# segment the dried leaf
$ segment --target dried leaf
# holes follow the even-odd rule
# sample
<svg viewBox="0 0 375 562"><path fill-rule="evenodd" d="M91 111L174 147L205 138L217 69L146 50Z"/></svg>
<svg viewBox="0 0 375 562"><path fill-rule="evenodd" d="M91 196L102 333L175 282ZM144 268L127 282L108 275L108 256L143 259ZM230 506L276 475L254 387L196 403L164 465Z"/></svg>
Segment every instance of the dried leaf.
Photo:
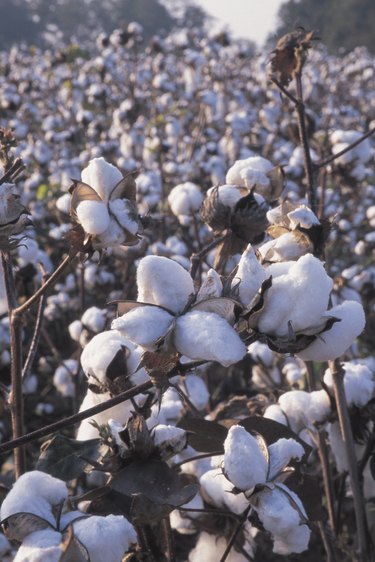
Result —
<svg viewBox="0 0 375 562"><path fill-rule="evenodd" d="M285 174L283 166L277 166L268 171L267 176L270 181L270 185L262 195L264 196L267 201L271 202L276 201L281 194L284 188L285 178Z"/></svg>
<svg viewBox="0 0 375 562"><path fill-rule="evenodd" d="M275 77L283 86L287 86L297 73L301 71L306 58L308 49L311 48L311 41L318 39L315 31L307 31L301 27L285 35L279 39L270 59L271 67L271 72Z"/></svg>
<svg viewBox="0 0 375 562"><path fill-rule="evenodd" d="M62 544L63 552L58 562L90 562L90 558L86 548L84 546L74 535L73 527L70 526Z"/></svg>
<svg viewBox="0 0 375 562"><path fill-rule="evenodd" d="M73 180L73 184L70 186L69 191L72 195L70 203L70 214L73 219L77 221L77 216L76 212L79 204L84 201L92 201L103 202L101 198L94 189L87 184L81 181Z"/></svg>
<svg viewBox="0 0 375 562"><path fill-rule="evenodd" d="M155 446L146 422L143 416L135 414L134 413L128 421L124 430L119 433L119 436L138 458L145 459L149 458L152 453L155 449Z"/></svg>
<svg viewBox="0 0 375 562"><path fill-rule="evenodd" d="M207 420L187 417L182 419L177 423L177 427L184 429L187 433L188 444L199 452L216 453L224 450L223 445L226 438L228 430L220 424Z"/></svg>
<svg viewBox="0 0 375 562"><path fill-rule="evenodd" d="M311 475L301 474L295 471L288 478L285 483L287 487L297 494L301 501L306 511L309 521L318 521L326 518L322 504L323 497L321 488L317 479Z"/></svg>
<svg viewBox="0 0 375 562"><path fill-rule="evenodd" d="M232 325L235 321L236 317L238 317L238 312L242 309L242 305L234 299L227 297L214 297L202 300L193 305L190 309L191 311L196 310L207 312L211 312L216 314L220 316L226 320Z"/></svg>
<svg viewBox="0 0 375 562"><path fill-rule="evenodd" d="M111 193L109 198L110 200L119 199L127 199L133 202L137 201L136 200L136 183L132 174L131 173L124 176L113 189Z"/></svg>
<svg viewBox="0 0 375 562"><path fill-rule="evenodd" d="M93 439L85 441L78 441L61 435L57 435L42 445L41 454L34 469L39 470L66 481L76 478L82 473L87 466L91 466L88 461L97 461L100 457L100 439Z"/></svg>
<svg viewBox="0 0 375 562"><path fill-rule="evenodd" d="M13 540L21 543L25 537L33 532L52 527L48 521L32 513L21 512L13 515L1 521L1 523L4 533L9 540Z"/></svg>
<svg viewBox="0 0 375 562"><path fill-rule="evenodd" d="M237 237L248 243L255 244L261 242L264 238L266 229L268 225L268 220L266 215L268 210L268 205L264 204L259 204L251 191L246 196L242 197L236 204L231 217L230 226L231 230L235 233Z"/></svg>

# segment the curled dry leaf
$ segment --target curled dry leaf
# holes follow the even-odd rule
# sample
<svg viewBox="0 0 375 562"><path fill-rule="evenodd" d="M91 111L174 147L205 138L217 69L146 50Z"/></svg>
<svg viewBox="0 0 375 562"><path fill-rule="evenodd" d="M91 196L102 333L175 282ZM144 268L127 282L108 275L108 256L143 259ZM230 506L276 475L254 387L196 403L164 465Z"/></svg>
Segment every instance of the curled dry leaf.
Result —
<svg viewBox="0 0 375 562"><path fill-rule="evenodd" d="M275 50L272 52L270 60L271 68L271 75L279 81L282 86L287 86L294 77L301 71L306 58L308 49L312 46L311 41L319 39L315 31L307 31L301 27L294 31L283 36L278 41Z"/></svg>

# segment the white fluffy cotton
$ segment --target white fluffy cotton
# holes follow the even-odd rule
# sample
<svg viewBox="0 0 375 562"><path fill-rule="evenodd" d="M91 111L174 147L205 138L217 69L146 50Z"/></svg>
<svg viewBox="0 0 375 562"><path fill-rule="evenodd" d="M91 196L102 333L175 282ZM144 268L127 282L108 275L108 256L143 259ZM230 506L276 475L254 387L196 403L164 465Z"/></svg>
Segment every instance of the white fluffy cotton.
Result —
<svg viewBox="0 0 375 562"><path fill-rule="evenodd" d="M135 344L143 347L151 351L155 350L155 343L160 337L164 336L174 321L174 317L164 310L155 306L141 306L130 311L112 322L112 329L118 330L123 336L127 338Z"/></svg>
<svg viewBox="0 0 375 562"><path fill-rule="evenodd" d="M190 217L199 210L203 200L203 196L201 191L198 186L191 182L184 182L186 183L180 184L173 188L168 196L168 202L173 213L173 214L182 219L182 222Z"/></svg>
<svg viewBox="0 0 375 562"><path fill-rule="evenodd" d="M271 171L273 166L269 160L259 156L252 156L242 160L237 160L233 166L228 171L226 177L226 184L242 185L251 188L255 186L268 186L270 182L269 178L267 177L267 173Z"/></svg>
<svg viewBox="0 0 375 562"><path fill-rule="evenodd" d="M354 301L345 301L345 302L330 309L325 315L327 317L332 316L340 319L341 321L334 324L331 329L325 332L301 352L297 354L301 359L320 362L332 360L341 356L361 333L365 326L365 317L362 305Z"/></svg>
<svg viewBox="0 0 375 562"><path fill-rule="evenodd" d="M97 333L103 330L105 325L106 319L106 311L95 306L92 306L86 310L83 314L81 318L81 322L84 326L92 331L92 332Z"/></svg>
<svg viewBox="0 0 375 562"><path fill-rule="evenodd" d="M121 173L116 167L109 163L102 157L90 160L89 165L82 171L81 175L82 181L92 187L104 201L108 201L109 198L115 186L120 182L123 177Z"/></svg>
<svg viewBox="0 0 375 562"><path fill-rule="evenodd" d="M290 438L288 439L282 438L268 446L269 456L269 472L268 479L271 480L275 478L289 463L293 459L301 460L304 454L304 450L301 444L295 440Z"/></svg>
<svg viewBox="0 0 375 562"><path fill-rule="evenodd" d="M245 307L249 306L252 300L257 293L267 276L265 271L257 259L254 251L250 243L241 257L236 274L232 282L232 289L238 287L239 300Z"/></svg>
<svg viewBox="0 0 375 562"><path fill-rule="evenodd" d="M243 494L232 494L233 484L223 475L221 468L215 468L204 473L200 479L201 491L203 498L216 507L225 507L234 513L238 514L242 513L248 505L248 501Z"/></svg>
<svg viewBox="0 0 375 562"><path fill-rule="evenodd" d="M201 360L216 361L220 363L224 366L228 366L237 362L246 354L246 347L239 337L237 333L226 320L214 313L199 311L193 311L183 315L177 319L174 334L174 340L175 346L179 352L193 360Z"/></svg>
<svg viewBox="0 0 375 562"><path fill-rule="evenodd" d="M107 206L104 202L98 201L84 200L78 204L76 211L78 219L86 233L93 235L100 235L108 229L110 222L110 218Z"/></svg>
<svg viewBox="0 0 375 562"><path fill-rule="evenodd" d="M348 406L354 405L360 407L365 406L373 396L375 385L373 374L366 365L356 364L345 362L342 365L345 372L344 377L344 384L346 399ZM327 369L324 375L324 382L331 390L333 387L333 376L331 370Z"/></svg>
<svg viewBox="0 0 375 562"><path fill-rule="evenodd" d="M60 545L62 541L62 534L51 529L45 529L39 531L33 532L24 539L15 557L13 562L59 562L62 555L63 551Z"/></svg>
<svg viewBox="0 0 375 562"><path fill-rule="evenodd" d="M140 261L137 271L138 301L143 302L160 305L176 313L181 312L187 304L189 296L194 293L194 286L192 278L186 270L176 262L170 259L159 256L147 256Z"/></svg>
<svg viewBox="0 0 375 562"><path fill-rule="evenodd" d="M245 430L242 426L235 425L230 428L224 444L224 471L228 479L238 488L244 491L252 489L257 484L266 482L268 470L268 463L258 439Z"/></svg>

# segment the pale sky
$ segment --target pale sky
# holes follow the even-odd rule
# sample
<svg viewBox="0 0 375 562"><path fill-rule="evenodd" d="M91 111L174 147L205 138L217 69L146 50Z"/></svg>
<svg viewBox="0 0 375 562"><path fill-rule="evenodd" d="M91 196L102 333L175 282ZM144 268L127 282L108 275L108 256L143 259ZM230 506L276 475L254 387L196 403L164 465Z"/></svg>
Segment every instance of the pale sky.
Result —
<svg viewBox="0 0 375 562"><path fill-rule="evenodd" d="M274 30L276 23L278 10L284 0L195 0L195 3L202 6L208 13L217 17L219 21L217 25L221 29L226 26L232 31L235 37L242 37L251 39L256 42L259 46L262 45L268 34Z"/></svg>

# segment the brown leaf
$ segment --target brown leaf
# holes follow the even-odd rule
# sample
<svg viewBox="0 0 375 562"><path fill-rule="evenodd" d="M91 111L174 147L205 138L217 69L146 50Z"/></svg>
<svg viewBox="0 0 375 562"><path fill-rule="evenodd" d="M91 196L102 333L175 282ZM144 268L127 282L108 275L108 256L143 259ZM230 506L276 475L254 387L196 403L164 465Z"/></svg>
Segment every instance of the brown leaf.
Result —
<svg viewBox="0 0 375 562"><path fill-rule="evenodd" d="M269 223L266 215L268 210L268 204L259 204L251 191L246 196L242 197L236 204L231 217L230 227L237 237L246 242L253 244L261 242L265 235L266 229Z"/></svg>
<svg viewBox="0 0 375 562"><path fill-rule="evenodd" d="M287 487L297 494L301 501L306 511L309 521L318 521L326 517L322 505L323 496L321 488L317 479L310 475L293 472L288 478L285 483Z"/></svg>
<svg viewBox="0 0 375 562"><path fill-rule="evenodd" d="M297 72L300 72L305 61L308 49L311 48L311 41L318 39L315 31L307 31L301 27L283 36L278 41L275 50L272 52L270 60L272 73L282 86L287 86L295 76Z"/></svg>
<svg viewBox="0 0 375 562"><path fill-rule="evenodd" d="M73 184L70 186L69 191L72 195L70 205L70 214L72 218L76 221L78 220L76 212L79 204L84 201L92 201L103 202L101 198L94 189L87 184L83 182L77 180L73 180Z"/></svg>
<svg viewBox="0 0 375 562"><path fill-rule="evenodd" d="M144 417L140 415L133 414L128 421L125 428L119 434L120 437L124 442L134 453L138 457L142 459L148 459L155 449L154 443Z"/></svg>
<svg viewBox="0 0 375 562"><path fill-rule="evenodd" d="M238 315L238 311L242 310L242 305L237 301L231 298L227 297L213 297L206 299L202 300L194 304L189 310L190 311L196 310L201 311L214 313L220 316L226 320L230 323L233 324L235 320Z"/></svg>
<svg viewBox="0 0 375 562"><path fill-rule="evenodd" d="M227 435L228 429L217 423L207 420L195 418L189 418L187 417L182 419L177 423L177 427L184 429L187 433L188 444L199 452L208 452L216 453L223 450L223 445Z"/></svg>
<svg viewBox="0 0 375 562"><path fill-rule="evenodd" d="M113 189L111 193L109 198L110 200L119 199L127 199L133 202L137 201L136 200L136 183L132 174L132 172L123 177Z"/></svg>
<svg viewBox="0 0 375 562"><path fill-rule="evenodd" d="M72 526L70 526L62 544L63 552L58 562L90 562L90 558L88 554L87 550L84 546L74 535L74 531Z"/></svg>
<svg viewBox="0 0 375 562"><path fill-rule="evenodd" d="M33 532L49 528L53 528L48 521L32 513L21 512L10 516L2 521L1 523L4 533L9 540L13 540L21 543L25 537Z"/></svg>

